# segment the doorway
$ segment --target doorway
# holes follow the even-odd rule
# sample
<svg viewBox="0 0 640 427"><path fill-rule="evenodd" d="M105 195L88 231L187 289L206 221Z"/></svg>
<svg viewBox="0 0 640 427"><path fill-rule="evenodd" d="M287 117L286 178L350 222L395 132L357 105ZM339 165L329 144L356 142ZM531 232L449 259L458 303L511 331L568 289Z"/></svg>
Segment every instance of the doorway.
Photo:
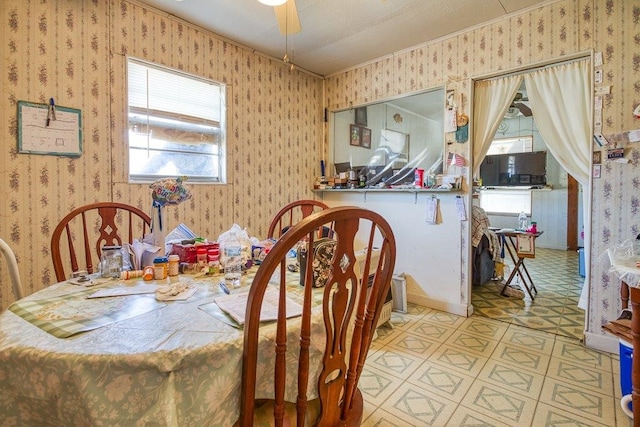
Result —
<svg viewBox="0 0 640 427"><path fill-rule="evenodd" d="M587 203L580 203L579 197L582 193L578 184L562 167L564 181L561 186L565 191L562 203L565 218L561 228L552 234L562 235L562 244L536 248L536 257L525 261L539 294L533 300L527 295L521 298L500 296L502 286L494 283L473 286L471 292L471 302L477 314L524 326L578 339L582 339L585 331L585 313L578 305L585 280L581 274L580 255L576 249L584 244L582 238L590 232L590 215L580 215L580 207L584 212ZM487 93L486 85L482 88L484 92L478 97L474 96L474 121L484 119L486 124L473 123L482 130L474 133L474 143L481 141L482 147L473 147L472 152L481 160L485 156L492 139L505 127L502 122L507 119L523 115L522 110L514 108L516 104L529 99L520 92L508 101L500 100L494 97L498 93L512 93L523 88L508 82L509 76L504 76L506 83L499 83L492 93ZM486 114L478 113L478 99L486 105L501 103L505 106L500 113ZM512 223L492 223L491 225L500 228L513 228L517 217L515 213ZM558 142L556 130L547 128L547 134L553 135L552 141ZM585 151L590 149L590 138L588 148L581 147L573 150ZM511 262L507 254L506 260L509 267L513 268ZM518 72L525 75L536 70ZM538 229L544 229L538 218ZM509 90L505 87L510 84L513 89ZM531 110L527 104L524 111ZM538 102L538 112L542 108ZM548 103L563 102L555 100ZM480 166L474 161L475 168ZM582 183L586 179L582 174ZM532 81L532 78L522 80ZM533 81L534 88L537 82Z"/></svg>

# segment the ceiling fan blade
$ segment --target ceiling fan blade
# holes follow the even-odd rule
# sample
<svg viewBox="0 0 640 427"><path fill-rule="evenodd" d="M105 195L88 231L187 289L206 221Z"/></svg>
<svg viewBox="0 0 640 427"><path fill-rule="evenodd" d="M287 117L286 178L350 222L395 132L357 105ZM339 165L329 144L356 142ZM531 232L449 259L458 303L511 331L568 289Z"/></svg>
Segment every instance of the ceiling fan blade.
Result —
<svg viewBox="0 0 640 427"><path fill-rule="evenodd" d="M526 105L522 103L514 103L513 105L520 110L520 111L525 117L529 117L532 116L532 110Z"/></svg>
<svg viewBox="0 0 640 427"><path fill-rule="evenodd" d="M285 35L289 34L293 34L301 31L301 27L296 6L295 0L288 0L285 4L278 6L274 6L274 9L281 34Z"/></svg>

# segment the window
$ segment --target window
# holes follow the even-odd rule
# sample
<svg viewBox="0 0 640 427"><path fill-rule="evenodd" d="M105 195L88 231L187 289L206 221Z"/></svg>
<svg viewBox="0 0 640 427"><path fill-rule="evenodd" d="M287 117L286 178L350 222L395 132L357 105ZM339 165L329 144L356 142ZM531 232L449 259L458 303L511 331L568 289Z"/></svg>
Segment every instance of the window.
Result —
<svg viewBox="0 0 640 427"><path fill-rule="evenodd" d="M224 182L225 174L225 114L226 110L225 85L176 70L165 68L129 57L128 65L129 180L135 182L146 182L165 177L187 176L190 182Z"/></svg>
<svg viewBox="0 0 640 427"><path fill-rule="evenodd" d="M482 190L480 193L480 207L484 209L487 213L496 214L518 214L524 212L529 215L531 214L531 191L522 189L492 189L490 190Z"/></svg>

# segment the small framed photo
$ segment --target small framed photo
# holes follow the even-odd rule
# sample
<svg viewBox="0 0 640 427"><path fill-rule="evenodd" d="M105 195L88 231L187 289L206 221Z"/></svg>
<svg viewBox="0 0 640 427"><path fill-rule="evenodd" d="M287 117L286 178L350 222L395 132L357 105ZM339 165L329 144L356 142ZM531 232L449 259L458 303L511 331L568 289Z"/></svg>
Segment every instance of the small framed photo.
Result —
<svg viewBox="0 0 640 427"><path fill-rule="evenodd" d="M523 258L535 258L535 235L522 233L516 236L517 243L516 247L518 257Z"/></svg>
<svg viewBox="0 0 640 427"><path fill-rule="evenodd" d="M361 131L361 146L365 148L370 149L371 147L371 129L362 126Z"/></svg>
<svg viewBox="0 0 640 427"><path fill-rule="evenodd" d="M601 164L594 164L593 167L593 178L596 179L601 178Z"/></svg>
<svg viewBox="0 0 640 427"><path fill-rule="evenodd" d="M601 151L594 151L593 154L593 164L601 164L602 162L602 158Z"/></svg>
<svg viewBox="0 0 640 427"><path fill-rule="evenodd" d="M353 146L360 146L361 144L361 130L360 126L355 125L351 124L353 125L350 125L350 145Z"/></svg>
<svg viewBox="0 0 640 427"><path fill-rule="evenodd" d="M357 107L359 108L355 108L355 124L363 126L367 126L367 107Z"/></svg>

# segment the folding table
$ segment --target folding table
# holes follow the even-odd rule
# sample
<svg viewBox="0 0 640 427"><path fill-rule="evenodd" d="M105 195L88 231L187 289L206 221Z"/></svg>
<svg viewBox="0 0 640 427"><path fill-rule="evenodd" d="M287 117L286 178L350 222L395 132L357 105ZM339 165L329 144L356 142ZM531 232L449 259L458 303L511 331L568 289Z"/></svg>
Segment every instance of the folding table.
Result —
<svg viewBox="0 0 640 427"><path fill-rule="evenodd" d="M535 240L544 232L530 233L506 229L495 230L497 235L501 237L502 244L507 250L511 259L514 263L514 267L510 275L505 283L500 295L505 295L505 291L517 274L519 276L525 288L532 300L534 300L534 292L537 296L537 290L524 262L526 258L535 258ZM526 237L531 243L519 248L517 242L519 239L524 242Z"/></svg>

